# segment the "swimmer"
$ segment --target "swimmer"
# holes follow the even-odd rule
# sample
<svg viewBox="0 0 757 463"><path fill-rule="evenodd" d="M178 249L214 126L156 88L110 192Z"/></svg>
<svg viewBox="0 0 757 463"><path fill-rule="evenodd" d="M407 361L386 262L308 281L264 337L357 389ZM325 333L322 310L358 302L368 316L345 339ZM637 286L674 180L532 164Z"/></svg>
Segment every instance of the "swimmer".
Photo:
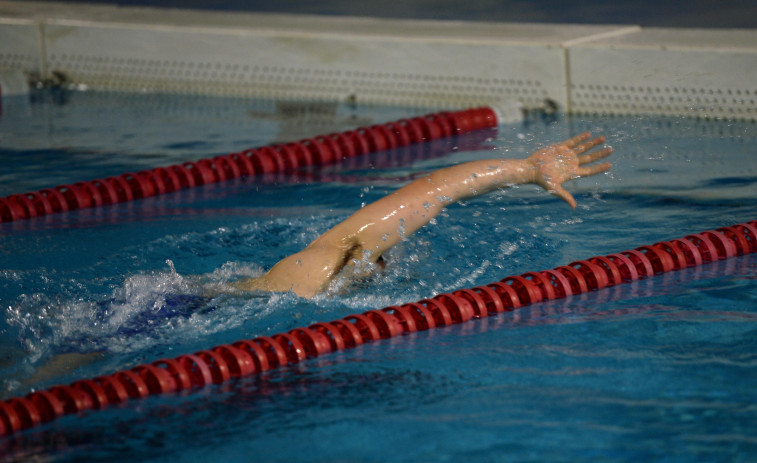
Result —
<svg viewBox="0 0 757 463"><path fill-rule="evenodd" d="M437 170L362 208L320 236L303 250L281 260L262 276L239 281L234 284L234 288L245 291L292 292L303 298L311 298L327 289L330 282L345 268L366 259L383 266L382 254L433 219L449 204L517 184L536 184L567 202L572 208L576 207L575 198L561 186L568 180L602 173L610 168L609 162L585 166L612 154L612 148L606 147L593 152L588 151L605 142L604 136L591 139L590 133L584 133L567 140L539 150L526 159L494 159L473 161Z"/></svg>
<svg viewBox="0 0 757 463"><path fill-rule="evenodd" d="M609 156L613 150L608 147L590 152L595 147L604 143L604 137L591 138L590 134L585 133L565 141L543 148L524 160L504 159L493 159L468 162L435 171L362 208L320 236L303 250L281 260L262 276L239 281L234 284L235 288L246 291L283 292L291 291L301 297L310 298L326 290L329 284L344 268L365 260L381 265L383 253L436 217L443 209L452 203L514 185L531 183L536 184L565 201L575 209L576 203L572 195L563 188L563 183L574 178L595 175L610 169L610 163L589 164ZM72 352L55 355L25 380L17 382L20 387L30 387L102 358L102 352ZM188 316L208 301L214 294L199 296L177 296L165 301L167 305L157 315ZM118 329L121 334L130 335L146 323L143 316ZM109 300L100 304L105 305L114 302ZM143 315L153 316L152 312Z"/></svg>

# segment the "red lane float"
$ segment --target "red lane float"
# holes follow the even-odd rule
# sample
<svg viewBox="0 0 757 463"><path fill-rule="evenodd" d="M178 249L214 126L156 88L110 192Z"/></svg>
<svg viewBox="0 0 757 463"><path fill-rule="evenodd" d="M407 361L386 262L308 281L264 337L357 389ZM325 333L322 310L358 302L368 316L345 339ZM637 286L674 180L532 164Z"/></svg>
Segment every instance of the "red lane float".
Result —
<svg viewBox="0 0 757 463"><path fill-rule="evenodd" d="M358 346L364 343L463 322L516 309L532 303L561 298L599 289L736 256L757 252L757 220L617 253L581 260L549 270L508 277L491 284L439 295L417 302L354 314L331 322L321 322L268 337L264 336L169 359L163 359L106 376L78 381L68 386L59 386L0 402L0 436L7 435L51 421L61 416L148 396L174 392L221 383L231 378L259 373L336 351Z"/></svg>
<svg viewBox="0 0 757 463"><path fill-rule="evenodd" d="M44 189L38 192L11 195L0 199L0 223L33 218L49 214L125 202L246 176L293 171L306 166L328 164L363 155L494 127L498 125L496 113L492 108L482 107L454 112L443 112L371 126L345 132L319 136L293 143L277 144L212 158L116 176Z"/></svg>

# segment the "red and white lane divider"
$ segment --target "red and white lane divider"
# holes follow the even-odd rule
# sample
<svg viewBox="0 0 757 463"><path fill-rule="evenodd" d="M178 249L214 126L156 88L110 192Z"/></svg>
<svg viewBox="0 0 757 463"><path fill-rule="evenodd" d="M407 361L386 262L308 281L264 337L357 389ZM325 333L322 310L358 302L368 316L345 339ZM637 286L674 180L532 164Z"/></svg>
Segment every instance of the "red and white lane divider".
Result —
<svg viewBox="0 0 757 463"><path fill-rule="evenodd" d="M365 343L463 322L513 310L537 302L566 297L732 257L757 252L757 221L752 221L603 256L593 257L548 270L507 277L498 282L443 294L416 302L355 314L330 322L322 322L270 336L263 336L168 359L164 359L107 375L50 388L0 402L0 436L6 436L53 420L60 417L152 395L172 393L224 382L235 377L252 375Z"/></svg>
<svg viewBox="0 0 757 463"><path fill-rule="evenodd" d="M102 179L83 181L27 193L11 195L0 199L0 223L34 218L45 215L130 201L245 176L293 171L301 167L330 164L361 155L393 149L497 126L500 119L497 108L483 107L459 111L443 112L325 135L290 143L277 144L180 164L123 174Z"/></svg>

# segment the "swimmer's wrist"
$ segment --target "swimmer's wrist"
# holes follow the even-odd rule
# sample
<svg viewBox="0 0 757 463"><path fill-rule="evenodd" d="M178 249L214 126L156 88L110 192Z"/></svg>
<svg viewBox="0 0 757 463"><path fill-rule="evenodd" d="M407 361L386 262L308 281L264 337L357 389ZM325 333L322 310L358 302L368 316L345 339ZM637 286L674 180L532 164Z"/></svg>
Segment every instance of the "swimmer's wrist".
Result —
<svg viewBox="0 0 757 463"><path fill-rule="evenodd" d="M539 167L532 159L528 158L520 161L523 163L518 166L518 181L513 183L530 184L540 184Z"/></svg>

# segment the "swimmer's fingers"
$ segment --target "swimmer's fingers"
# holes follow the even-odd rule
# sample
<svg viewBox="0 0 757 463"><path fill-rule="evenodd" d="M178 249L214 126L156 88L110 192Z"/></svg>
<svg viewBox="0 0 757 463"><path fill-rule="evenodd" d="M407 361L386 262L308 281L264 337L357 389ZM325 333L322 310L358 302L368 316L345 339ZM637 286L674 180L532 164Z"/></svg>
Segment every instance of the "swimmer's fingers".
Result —
<svg viewBox="0 0 757 463"><path fill-rule="evenodd" d="M590 153L585 154L578 156L579 165L583 165L591 163L604 158L610 155L613 151L612 147L607 147L598 151Z"/></svg>
<svg viewBox="0 0 757 463"><path fill-rule="evenodd" d="M585 167L580 167L577 172L580 177L590 176L594 175L608 171L611 167L611 163L603 163L599 164Z"/></svg>
<svg viewBox="0 0 757 463"><path fill-rule="evenodd" d="M570 148L572 148L576 146L581 142L590 138L591 134L589 132L585 132L560 143Z"/></svg>
<svg viewBox="0 0 757 463"><path fill-rule="evenodd" d="M576 202L573 196L566 190L560 185L557 185L549 190L550 193L560 198L569 204L571 208L576 209Z"/></svg>
<svg viewBox="0 0 757 463"><path fill-rule="evenodd" d="M586 152L592 148L596 146L600 145L605 142L605 136L600 136L583 143L578 144L572 147L576 155L581 154Z"/></svg>

